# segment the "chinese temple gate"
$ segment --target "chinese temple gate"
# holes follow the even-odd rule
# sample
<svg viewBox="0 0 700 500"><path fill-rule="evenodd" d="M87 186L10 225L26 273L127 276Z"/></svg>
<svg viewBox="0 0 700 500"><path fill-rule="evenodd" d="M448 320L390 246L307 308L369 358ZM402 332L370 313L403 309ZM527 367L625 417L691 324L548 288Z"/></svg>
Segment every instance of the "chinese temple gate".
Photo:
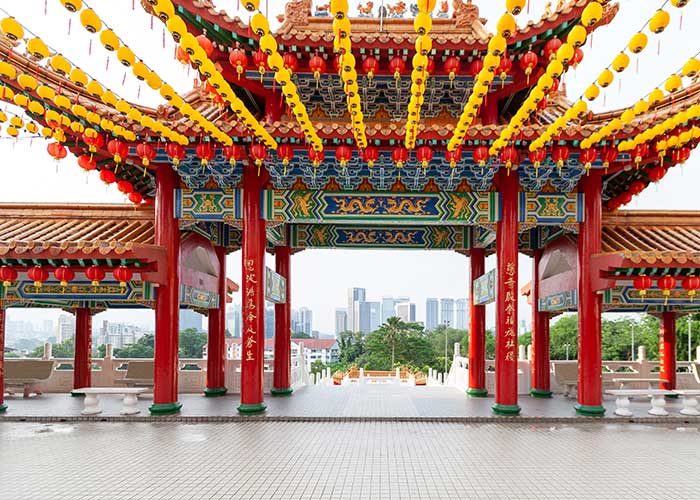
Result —
<svg viewBox="0 0 700 500"><path fill-rule="evenodd" d="M485 273L485 255L497 254L496 321L496 383L494 413L519 414L517 390L517 314L518 252L533 255L537 279L533 280L534 396L549 396L548 319L551 310L577 309L579 313L579 414L602 415L601 352L601 312L611 306L650 309L665 316L664 342L673 343L672 311L696 305L679 291L700 289L695 263L699 240L678 229L679 253L666 256L664 227L644 240L616 210L688 158L700 137L700 86L695 81L700 65L695 58L630 108L594 114L587 107L630 63L623 51L577 101L569 101L559 78L583 60L586 38L615 20L617 4L585 0L562 1L537 21L518 27L516 20L526 1L510 0L492 35L473 2L418 1L411 15L396 4L385 13L362 5L359 18L349 17L347 1L333 0L325 7L306 0L287 2L281 27L273 33L258 0L243 0L251 19L232 18L206 0L142 0L145 15L157 16L178 44L177 59L198 71L202 84L186 95L178 95L82 1L60 0L107 51L163 97L163 104L154 110L125 101L31 36L11 17L0 23L0 97L22 108L35 131L52 140L47 151L58 160L73 152L83 170L95 170L139 206L138 215L153 210L148 240L132 239L138 232L109 226L102 245L85 249L100 233L78 236L77 259L66 248L21 258L16 245L5 251L3 308L22 304L21 286L37 292L79 279L94 267L114 277L112 289L143 294L133 302L150 300L156 312L155 388L152 414L177 413L177 312L193 283L182 258L202 248L211 266L203 290L211 293L208 308L210 325L211 396L225 392L220 375L226 252L242 249L243 347L239 412L252 415L263 410L264 252L275 253L277 273L290 280L290 254L308 248L388 248L451 249L469 256L472 281ZM485 397L485 307L475 303L471 293L468 394ZM289 283L286 303L276 305L275 372L273 394L289 395ZM668 12L659 10L630 42L629 51L636 55L668 25ZM647 261L644 252L657 252L664 266ZM570 267L554 266L555 276L542 271L557 259ZM655 297L656 289L670 292L661 305ZM650 291L644 305L632 289ZM607 229L630 238L623 240L605 237ZM106 308L124 298L97 301ZM58 285L46 279L54 272Z"/></svg>

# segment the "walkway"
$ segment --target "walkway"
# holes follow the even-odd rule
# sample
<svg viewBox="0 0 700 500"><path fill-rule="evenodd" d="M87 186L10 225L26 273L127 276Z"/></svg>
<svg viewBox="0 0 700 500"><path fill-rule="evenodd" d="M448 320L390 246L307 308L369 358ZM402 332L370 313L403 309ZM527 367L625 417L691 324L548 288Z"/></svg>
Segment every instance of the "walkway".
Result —
<svg viewBox="0 0 700 500"><path fill-rule="evenodd" d="M433 500L463 498L505 499L628 498L696 498L700 487L700 430L696 427L579 424L574 426L553 425L357 422L256 422L188 425L169 423L0 424L1 497L14 500L69 500L86 499L117 500L242 499Z"/></svg>

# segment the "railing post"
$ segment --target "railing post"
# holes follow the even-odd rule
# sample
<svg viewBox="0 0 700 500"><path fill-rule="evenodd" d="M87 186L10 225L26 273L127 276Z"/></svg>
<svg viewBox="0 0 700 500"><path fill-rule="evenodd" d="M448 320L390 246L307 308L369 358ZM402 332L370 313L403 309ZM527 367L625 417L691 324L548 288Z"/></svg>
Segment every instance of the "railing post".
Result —
<svg viewBox="0 0 700 500"><path fill-rule="evenodd" d="M454 345L453 359L461 356L460 352L461 347L459 342L455 342Z"/></svg>
<svg viewBox="0 0 700 500"><path fill-rule="evenodd" d="M43 360L47 360L52 359L52 345L49 341L44 344L43 354L42 358Z"/></svg>

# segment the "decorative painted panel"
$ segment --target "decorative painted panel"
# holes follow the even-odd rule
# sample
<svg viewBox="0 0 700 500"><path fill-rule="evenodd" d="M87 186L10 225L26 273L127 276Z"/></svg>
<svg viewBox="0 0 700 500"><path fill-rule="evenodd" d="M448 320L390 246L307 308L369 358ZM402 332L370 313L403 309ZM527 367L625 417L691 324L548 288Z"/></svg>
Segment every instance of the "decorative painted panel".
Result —
<svg viewBox="0 0 700 500"><path fill-rule="evenodd" d="M290 227L290 245L295 248L393 248L416 249L445 249L464 250L469 249L471 228L464 226L449 226L445 227L429 226L369 226L361 225L357 226L318 224L295 224Z"/></svg>
<svg viewBox="0 0 700 500"><path fill-rule="evenodd" d="M474 280L474 304L483 305L491 303L495 301L496 295L495 280L496 282L496 270L492 268L492 270L479 277Z"/></svg>
<svg viewBox="0 0 700 500"><path fill-rule="evenodd" d="M123 288L118 281L103 281L95 287L88 280L72 281L65 288L57 281L47 281L40 287L36 287L33 281L20 280L7 287L0 287L0 298L7 307L21 306L34 303L59 307L72 303L81 304L88 302L107 302L114 303L149 304L155 300L156 289L151 283L135 280L128 282Z"/></svg>
<svg viewBox="0 0 700 500"><path fill-rule="evenodd" d="M572 310L577 308L578 302L578 291L576 289L544 297L539 298L538 305L539 311L548 312Z"/></svg>
<svg viewBox="0 0 700 500"><path fill-rule="evenodd" d="M175 189L175 217L179 219L189 219L215 222L242 219L242 191L229 189Z"/></svg>
<svg viewBox="0 0 700 500"><path fill-rule="evenodd" d="M200 309L214 309L219 307L219 296L218 294L182 284L180 286L180 296L179 300L181 306L189 306Z"/></svg>
<svg viewBox="0 0 700 500"><path fill-rule="evenodd" d="M578 223L582 223L584 218L583 211L583 193L545 193L521 192L519 195L519 222L543 225L554 225Z"/></svg>
<svg viewBox="0 0 700 500"><path fill-rule="evenodd" d="M286 303L287 292L286 289L286 279L281 275L277 273L268 267L265 267L265 299L276 304L281 304Z"/></svg>
<svg viewBox="0 0 700 500"><path fill-rule="evenodd" d="M700 300L693 300L688 296L688 292L681 287L672 290L670 295L667 299L660 289L654 287L648 290L646 296L642 298L639 294L639 290L635 289L632 285L623 285L604 291L603 300L604 305L608 308L614 308L617 306L632 305L647 306L668 306L674 309L680 306L700 306Z"/></svg>

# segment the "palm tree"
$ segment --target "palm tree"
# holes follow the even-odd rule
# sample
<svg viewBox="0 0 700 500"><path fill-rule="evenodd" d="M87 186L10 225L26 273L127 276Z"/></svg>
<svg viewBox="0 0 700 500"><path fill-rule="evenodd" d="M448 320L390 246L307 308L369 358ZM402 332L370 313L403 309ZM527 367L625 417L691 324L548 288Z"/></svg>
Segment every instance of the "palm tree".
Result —
<svg viewBox="0 0 700 500"><path fill-rule="evenodd" d="M382 325L387 342L389 342L391 346L391 367L393 370L395 359L395 349L396 341L405 333L406 325L399 317L390 317L384 325Z"/></svg>

